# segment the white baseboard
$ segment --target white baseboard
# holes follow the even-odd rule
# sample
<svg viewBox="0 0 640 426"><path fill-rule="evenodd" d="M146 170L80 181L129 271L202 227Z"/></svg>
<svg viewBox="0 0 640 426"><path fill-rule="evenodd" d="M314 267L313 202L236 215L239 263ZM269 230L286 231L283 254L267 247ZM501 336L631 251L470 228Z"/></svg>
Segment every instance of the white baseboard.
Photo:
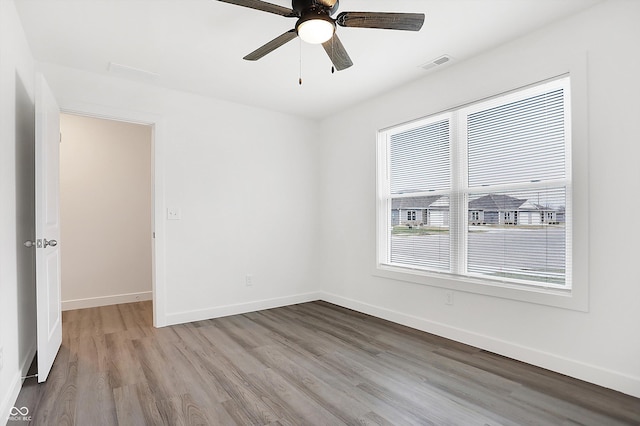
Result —
<svg viewBox="0 0 640 426"><path fill-rule="evenodd" d="M129 303L140 301L152 300L152 291L147 292L143 292L104 296L89 298L62 301L62 309L63 311L96 307L112 305L116 304Z"/></svg>
<svg viewBox="0 0 640 426"><path fill-rule="evenodd" d="M627 394L636 397L640 397L640 378L596 366L517 344L432 321L373 305L361 302L330 293L320 292L319 299L350 309L453 340L553 371Z"/></svg>
<svg viewBox="0 0 640 426"><path fill-rule="evenodd" d="M276 298L266 299L244 303L228 305L198 310L180 312L166 315L164 325L172 325L203 320L227 316L240 314L290 305L318 300L320 299L318 291L317 292L306 293Z"/></svg>

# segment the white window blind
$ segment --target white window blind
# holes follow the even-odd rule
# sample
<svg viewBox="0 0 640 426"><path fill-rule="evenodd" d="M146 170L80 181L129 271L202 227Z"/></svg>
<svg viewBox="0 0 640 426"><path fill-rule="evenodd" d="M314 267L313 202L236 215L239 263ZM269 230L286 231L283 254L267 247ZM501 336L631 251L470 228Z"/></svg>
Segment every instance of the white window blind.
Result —
<svg viewBox="0 0 640 426"><path fill-rule="evenodd" d="M445 271L450 271L449 196L451 185L450 146L450 125L449 118L426 121L419 126L395 133L389 137L390 151L390 214L391 220L389 246L389 261L395 264Z"/></svg>
<svg viewBox="0 0 640 426"><path fill-rule="evenodd" d="M450 170L449 131L449 119L443 119L391 135L390 140L390 146L391 194L397 194L414 193L449 189L451 184Z"/></svg>
<svg viewBox="0 0 640 426"><path fill-rule="evenodd" d="M555 83L552 88L540 87L516 95L519 99L509 102L500 99L478 104L461 111L466 117L466 136L468 175L468 211L483 214L483 220L469 223L467 237L467 273L495 279L529 282L548 285L566 285L567 256L566 209L567 204L566 183L567 174L566 157L565 88ZM519 189L504 191L511 186Z"/></svg>
<svg viewBox="0 0 640 426"><path fill-rule="evenodd" d="M474 187L508 183L529 182L565 178L564 97L562 88L553 91L469 114L467 119L468 175L469 186Z"/></svg>
<svg viewBox="0 0 640 426"><path fill-rule="evenodd" d="M569 77L566 77L474 104L437 116L381 132L381 199L379 217L383 218L379 230L379 263L405 268L421 269L530 285L570 288L571 253L571 201Z"/></svg>

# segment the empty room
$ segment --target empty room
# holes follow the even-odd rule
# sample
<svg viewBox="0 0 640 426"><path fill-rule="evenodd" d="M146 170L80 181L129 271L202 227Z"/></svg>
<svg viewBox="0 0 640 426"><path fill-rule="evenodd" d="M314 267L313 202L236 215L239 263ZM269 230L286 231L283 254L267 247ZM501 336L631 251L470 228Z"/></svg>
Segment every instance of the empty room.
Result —
<svg viewBox="0 0 640 426"><path fill-rule="evenodd" d="M640 258L635 213L640 212L640 103L640 0L0 0L0 424L54 425L639 425L640 417L640 281L633 267Z"/></svg>

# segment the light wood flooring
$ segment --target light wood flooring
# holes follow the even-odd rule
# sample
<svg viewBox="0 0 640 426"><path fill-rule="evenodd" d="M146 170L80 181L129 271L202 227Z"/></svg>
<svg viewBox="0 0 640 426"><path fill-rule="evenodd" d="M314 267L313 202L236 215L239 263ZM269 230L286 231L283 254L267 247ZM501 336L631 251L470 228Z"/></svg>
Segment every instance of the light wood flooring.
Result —
<svg viewBox="0 0 640 426"><path fill-rule="evenodd" d="M63 312L63 343L47 382L38 386L34 378L26 381L15 406L28 408L34 425L67 425L365 425L640 425L640 400L474 348L322 302L315 302L158 329L152 328L151 302L143 302ZM27 422L8 422L11 426Z"/></svg>

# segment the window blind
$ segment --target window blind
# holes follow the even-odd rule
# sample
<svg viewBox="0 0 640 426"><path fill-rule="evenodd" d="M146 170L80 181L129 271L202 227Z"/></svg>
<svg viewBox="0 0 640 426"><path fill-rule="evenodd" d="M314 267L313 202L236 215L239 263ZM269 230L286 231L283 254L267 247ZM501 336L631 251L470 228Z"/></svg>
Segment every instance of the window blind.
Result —
<svg viewBox="0 0 640 426"><path fill-rule="evenodd" d="M563 89L558 89L553 91L469 114L467 120L468 168L468 181L470 187L523 182L531 182L554 179L561 179L565 177L564 102Z"/></svg>
<svg viewBox="0 0 640 426"><path fill-rule="evenodd" d="M391 194L399 194L415 192L421 192L450 189L451 177L450 173L449 128L449 119L444 119L415 128L390 135L390 176Z"/></svg>
<svg viewBox="0 0 640 426"><path fill-rule="evenodd" d="M390 262L397 264L446 271L450 270L449 199L448 193L451 187L450 144L449 118L430 122L390 136L390 186L391 197ZM434 195L423 195L436 192ZM412 194L422 194L409 197Z"/></svg>
<svg viewBox="0 0 640 426"><path fill-rule="evenodd" d="M566 179L565 111L563 87L488 108L478 105L467 117L468 202L469 222L467 241L467 273L496 279L564 285L566 269L566 187L557 183ZM517 184L523 189L516 191L491 191L491 187L502 187ZM481 188L482 192L472 192Z"/></svg>

